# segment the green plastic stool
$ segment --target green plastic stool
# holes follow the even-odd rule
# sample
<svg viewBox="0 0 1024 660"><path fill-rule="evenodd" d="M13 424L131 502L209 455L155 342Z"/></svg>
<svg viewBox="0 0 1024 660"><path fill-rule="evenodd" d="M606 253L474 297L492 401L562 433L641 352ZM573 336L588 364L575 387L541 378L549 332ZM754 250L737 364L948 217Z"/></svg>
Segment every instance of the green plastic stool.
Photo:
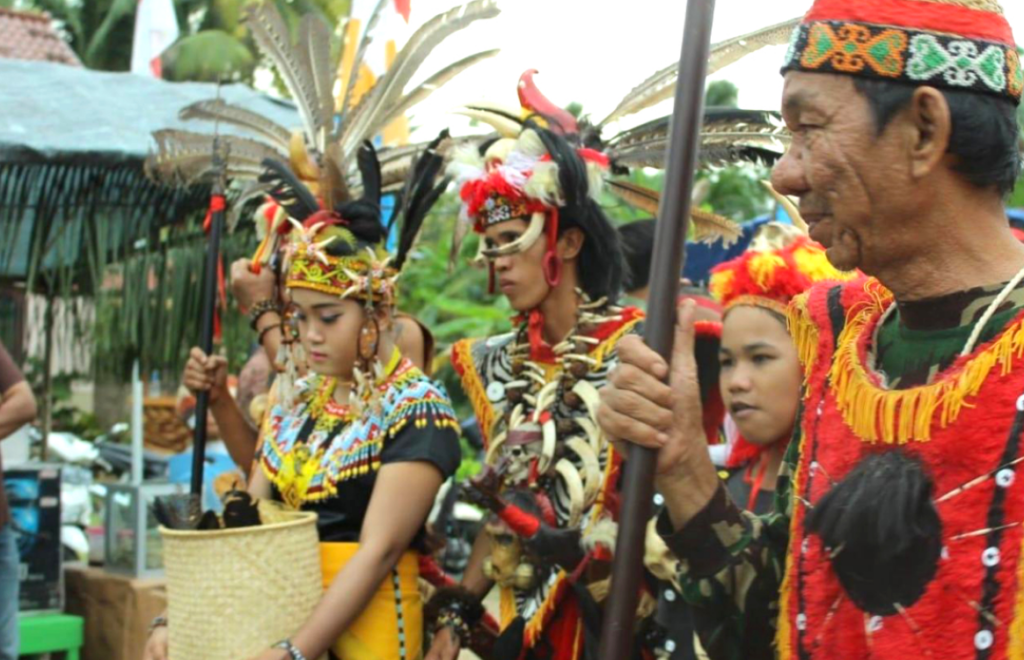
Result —
<svg viewBox="0 0 1024 660"><path fill-rule="evenodd" d="M20 637L19 656L44 653L65 652L67 660L79 660L79 651L83 644L84 634L84 621L82 617L62 614L25 616L19 618L19 633Z"/></svg>

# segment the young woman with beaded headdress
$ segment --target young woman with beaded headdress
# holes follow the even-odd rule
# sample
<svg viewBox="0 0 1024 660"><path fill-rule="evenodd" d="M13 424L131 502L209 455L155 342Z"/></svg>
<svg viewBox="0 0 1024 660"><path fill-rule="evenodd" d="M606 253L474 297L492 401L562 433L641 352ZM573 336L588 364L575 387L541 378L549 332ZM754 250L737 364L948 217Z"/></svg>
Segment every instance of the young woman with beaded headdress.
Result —
<svg viewBox="0 0 1024 660"><path fill-rule="evenodd" d="M298 381L291 402L281 398L264 419L258 456L249 487L251 495L317 513L325 592L308 621L290 637L257 656L258 660L291 660L324 657L364 660L415 658L420 653L423 619L418 584L418 552L424 541L424 524L442 482L453 474L460 461L457 421L446 393L398 351L394 336L396 279L417 227L445 185L433 183L443 161L433 144L417 167L400 213L404 216L398 252L392 260L383 248L388 229L380 222L380 171L373 148L367 142L358 156L364 191L362 198L326 212L286 167L272 167L273 195L287 211L292 228L286 248L285 283L310 373Z"/></svg>

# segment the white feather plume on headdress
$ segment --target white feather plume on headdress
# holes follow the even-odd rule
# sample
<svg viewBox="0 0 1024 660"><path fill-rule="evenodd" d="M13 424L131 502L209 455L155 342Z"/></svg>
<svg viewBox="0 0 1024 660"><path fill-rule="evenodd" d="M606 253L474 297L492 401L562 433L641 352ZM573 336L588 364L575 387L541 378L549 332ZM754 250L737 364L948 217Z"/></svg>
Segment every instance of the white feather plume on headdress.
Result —
<svg viewBox="0 0 1024 660"><path fill-rule="evenodd" d="M588 180L588 195L592 198L597 200L604 188L605 177L607 174L607 169L598 163L589 160L585 162Z"/></svg>
<svg viewBox="0 0 1024 660"><path fill-rule="evenodd" d="M551 160L537 163L529 180L524 188L526 195L543 203L550 206L560 206L564 204L559 177L559 165Z"/></svg>

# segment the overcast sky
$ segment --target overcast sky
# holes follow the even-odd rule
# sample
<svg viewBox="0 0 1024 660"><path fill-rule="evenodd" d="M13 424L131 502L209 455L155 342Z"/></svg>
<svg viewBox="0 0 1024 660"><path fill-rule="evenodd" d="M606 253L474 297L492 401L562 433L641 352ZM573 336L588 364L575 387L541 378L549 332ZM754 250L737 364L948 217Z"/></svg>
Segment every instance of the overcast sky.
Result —
<svg viewBox="0 0 1024 660"><path fill-rule="evenodd" d="M604 117L636 84L678 58L686 3L675 0L498 0L503 12L498 18L477 23L452 37L428 58L415 80L421 80L446 64L475 51L501 47L502 54L467 71L418 108L413 123L424 128L415 138L424 139L446 125L466 129L469 121L445 114L461 103L485 100L518 107L515 85L520 73L532 67L540 71L535 81L550 99L561 106L578 101L596 120ZM717 0L712 39L717 42L804 14L812 0ZM769 48L723 70L713 78L729 79L739 87L741 108L778 109L782 78L777 74L786 48ZM382 23L375 51L391 36L403 41L415 26L439 12L462 3L455 0L412 0L411 27L406 27L397 15ZM1024 1L1003 0L1006 14L1019 39L1024 40ZM354 0L354 13L367 12L376 0ZM670 102L655 113L658 117L670 111Z"/></svg>

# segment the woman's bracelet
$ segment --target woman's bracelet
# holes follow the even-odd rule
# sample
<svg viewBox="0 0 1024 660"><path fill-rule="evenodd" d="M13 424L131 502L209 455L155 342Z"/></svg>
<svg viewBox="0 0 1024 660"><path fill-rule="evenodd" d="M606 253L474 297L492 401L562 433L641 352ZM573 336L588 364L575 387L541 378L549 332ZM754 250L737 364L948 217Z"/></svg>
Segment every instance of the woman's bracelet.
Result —
<svg viewBox="0 0 1024 660"><path fill-rule="evenodd" d="M301 651L292 643L290 639L286 639L275 644L273 648L277 648L286 650L289 653L291 660L307 660Z"/></svg>
<svg viewBox="0 0 1024 660"><path fill-rule="evenodd" d="M149 625L147 634L151 636L156 629L162 627L168 627L168 619L166 615L162 614L153 619Z"/></svg>
<svg viewBox="0 0 1024 660"><path fill-rule="evenodd" d="M272 299L265 299L254 304L249 312L250 325L253 330L256 330L257 324L260 318L267 313L280 313L277 301Z"/></svg>

